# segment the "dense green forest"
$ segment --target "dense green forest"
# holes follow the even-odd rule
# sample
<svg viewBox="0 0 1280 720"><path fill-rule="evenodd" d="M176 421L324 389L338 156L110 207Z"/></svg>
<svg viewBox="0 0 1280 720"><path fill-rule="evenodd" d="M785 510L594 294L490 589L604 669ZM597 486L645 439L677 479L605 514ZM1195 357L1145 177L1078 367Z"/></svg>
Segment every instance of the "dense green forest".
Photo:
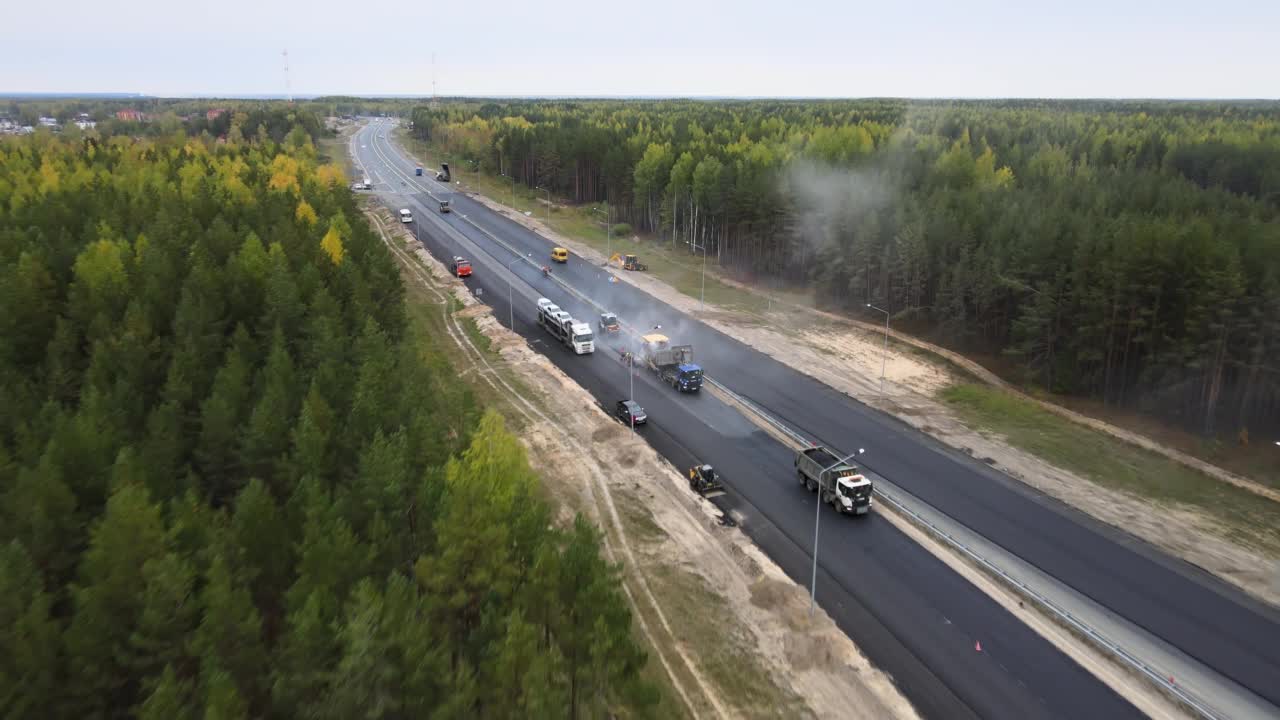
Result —
<svg viewBox="0 0 1280 720"><path fill-rule="evenodd" d="M827 306L862 312L868 302L887 306L900 325L960 350L1004 357L1026 383L1154 413L1209 434L1280 429L1280 102L928 101L868 100L864 101L536 101L451 103L412 111L413 132L442 151L582 203L609 202L619 218L660 241L706 251L730 273L812 287Z"/></svg>
<svg viewBox="0 0 1280 720"><path fill-rule="evenodd" d="M89 133L0 138L0 716L7 718L450 718L601 717L605 710L643 716L655 706L657 690L638 678L646 657L633 640L630 614L616 569L603 559L598 532L581 517L569 528L557 528L521 446L494 413L483 410L443 357L411 344L399 268L359 213L337 167L318 163L307 121L295 108L259 124L283 133L230 131L246 140L219 143L209 135L145 138Z"/></svg>

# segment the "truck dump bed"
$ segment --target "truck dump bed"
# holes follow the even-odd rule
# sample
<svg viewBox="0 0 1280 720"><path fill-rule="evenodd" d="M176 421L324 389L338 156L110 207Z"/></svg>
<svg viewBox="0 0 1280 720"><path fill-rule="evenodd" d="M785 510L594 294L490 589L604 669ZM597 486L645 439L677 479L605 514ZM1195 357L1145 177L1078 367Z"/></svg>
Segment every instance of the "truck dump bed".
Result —
<svg viewBox="0 0 1280 720"><path fill-rule="evenodd" d="M829 452L823 447L814 447L803 450L804 454L819 465L822 468L827 468L837 463L840 459Z"/></svg>

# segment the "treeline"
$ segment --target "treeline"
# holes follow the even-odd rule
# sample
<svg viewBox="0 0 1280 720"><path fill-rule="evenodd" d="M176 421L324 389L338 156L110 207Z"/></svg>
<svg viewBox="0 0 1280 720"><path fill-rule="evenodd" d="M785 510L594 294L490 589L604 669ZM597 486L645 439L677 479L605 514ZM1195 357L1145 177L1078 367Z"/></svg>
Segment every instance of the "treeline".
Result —
<svg viewBox="0 0 1280 720"><path fill-rule="evenodd" d="M868 302L887 307L903 325L960 350L1003 356L1026 381L1050 390L1150 411L1210 434L1280 429L1280 103L1066 101L866 101L471 102L413 110L414 133L444 151L582 203L608 201L616 218L668 242L706 251L731 272L816 288L821 302L860 312Z"/></svg>
<svg viewBox="0 0 1280 720"><path fill-rule="evenodd" d="M103 137L122 135L153 137L178 134L195 135L207 132L214 137L237 141L244 138L259 139L260 133L277 143L284 142L290 132L307 135L314 140L325 132L323 119L333 107L328 103L307 103L289 104L283 101L137 98L133 99L92 99L60 98L33 100L12 100L0 104L0 114L22 125L38 126L39 117L52 117L60 124L59 132L70 133L75 140L84 135ZM79 132L74 123L82 113L97 124L88 132ZM141 113L141 119L117 116L120 111Z"/></svg>
<svg viewBox="0 0 1280 720"><path fill-rule="evenodd" d="M631 618L616 569L602 558L600 536L585 520L558 530L518 441L477 402L439 352L410 341L399 268L359 213L337 167L317 164L310 142L284 147L269 139L223 144L204 138L69 140L43 135L0 140L0 714L6 718L450 718L601 717L607 710L641 716L653 708L657 691L637 677L646 659L631 637Z"/></svg>

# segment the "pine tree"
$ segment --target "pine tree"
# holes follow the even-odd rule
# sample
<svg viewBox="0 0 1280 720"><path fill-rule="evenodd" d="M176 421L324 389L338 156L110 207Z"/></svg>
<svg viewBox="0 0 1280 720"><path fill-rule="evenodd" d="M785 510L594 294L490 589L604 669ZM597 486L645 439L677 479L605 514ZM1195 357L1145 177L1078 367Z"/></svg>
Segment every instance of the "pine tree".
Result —
<svg viewBox="0 0 1280 720"><path fill-rule="evenodd" d="M325 708L339 655L339 645L333 629L334 617L326 610L338 604L327 589L317 589L308 596L298 609L290 613L287 620L287 629L281 638L271 664L272 700L276 713L285 717L318 717Z"/></svg>
<svg viewBox="0 0 1280 720"><path fill-rule="evenodd" d="M127 655L130 671L135 677L143 678L143 692L149 694L158 688L148 684L160 681L159 675L163 669L172 672L174 668L191 666L191 660L187 652L187 638L196 627L200 610L195 593L196 571L189 563L172 552L146 561L143 567L143 586L140 591L141 609L136 626L129 638Z"/></svg>
<svg viewBox="0 0 1280 720"><path fill-rule="evenodd" d="M319 373L313 380L305 400L297 423L292 430L292 464L295 478L307 477L322 479L327 478L333 468L335 442L333 436L336 418L319 387Z"/></svg>
<svg viewBox="0 0 1280 720"><path fill-rule="evenodd" d="M248 704L242 696L231 673L219 669L210 665L202 674L205 700L202 720L247 720L250 716Z"/></svg>
<svg viewBox="0 0 1280 720"><path fill-rule="evenodd" d="M220 554L215 555L205 577L205 584L200 596L202 619L193 639L193 649L207 666L212 664L229 675L237 692L237 696L249 703L266 690L267 655L262 636L262 624L258 610L253 604L249 590L233 577L231 568Z"/></svg>
<svg viewBox="0 0 1280 720"><path fill-rule="evenodd" d="M44 590L44 581L19 542L13 541L0 547L0 710L4 718L27 718L50 712L49 701L53 699L58 686L60 668L58 626L52 615L53 598Z"/></svg>
<svg viewBox="0 0 1280 720"><path fill-rule="evenodd" d="M278 485L285 479L281 472L289 441L289 429L293 424L297 394L295 369L281 329L277 327L266 365L261 372L257 383L259 399L253 409L241 442L241 465L247 474L266 479L275 485L277 494L283 497L287 494L285 488Z"/></svg>
<svg viewBox="0 0 1280 720"><path fill-rule="evenodd" d="M70 674L78 680L71 688L71 699L81 714L94 715L113 707L131 707L136 701L138 679L130 673L128 642L143 607L143 599L136 590L145 586L144 565L163 554L165 535L159 508L149 502L144 487L127 485L116 490L107 503L103 517L91 533L90 545L81 562L78 584L71 589L75 613L63 637L70 657Z"/></svg>
<svg viewBox="0 0 1280 720"><path fill-rule="evenodd" d="M241 480L240 461L236 446L251 387L249 367L239 348L233 344L215 378L211 394L201 404L199 434L194 454L208 490L216 503L225 503L238 491Z"/></svg>
<svg viewBox="0 0 1280 720"><path fill-rule="evenodd" d="M172 666L166 666L160 676L154 683L154 688L139 707L137 713L138 720L194 720L197 716L192 705L190 684L178 678Z"/></svg>

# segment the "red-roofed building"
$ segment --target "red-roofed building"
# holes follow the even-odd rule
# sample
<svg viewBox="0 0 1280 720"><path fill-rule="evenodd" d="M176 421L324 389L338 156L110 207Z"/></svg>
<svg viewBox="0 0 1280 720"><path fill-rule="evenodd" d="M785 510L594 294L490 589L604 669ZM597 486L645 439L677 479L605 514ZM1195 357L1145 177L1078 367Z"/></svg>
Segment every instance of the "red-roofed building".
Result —
<svg viewBox="0 0 1280 720"><path fill-rule="evenodd" d="M116 113L117 119L125 121L141 122L145 119L145 115L141 111L135 110L121 110Z"/></svg>
<svg viewBox="0 0 1280 720"><path fill-rule="evenodd" d="M212 121L225 113L226 109L222 109L211 109L206 112L206 118L208 121Z"/></svg>

